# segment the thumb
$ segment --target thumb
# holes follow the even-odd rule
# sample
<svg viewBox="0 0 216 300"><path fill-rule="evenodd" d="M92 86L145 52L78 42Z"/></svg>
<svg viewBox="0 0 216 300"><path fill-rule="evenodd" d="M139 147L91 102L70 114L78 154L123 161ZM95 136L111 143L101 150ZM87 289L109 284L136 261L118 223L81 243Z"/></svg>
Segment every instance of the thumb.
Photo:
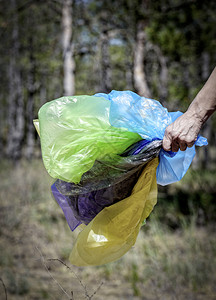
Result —
<svg viewBox="0 0 216 300"><path fill-rule="evenodd" d="M170 151L171 150L171 146L172 142L171 138L169 137L165 134L164 139L163 137L162 148L166 151Z"/></svg>

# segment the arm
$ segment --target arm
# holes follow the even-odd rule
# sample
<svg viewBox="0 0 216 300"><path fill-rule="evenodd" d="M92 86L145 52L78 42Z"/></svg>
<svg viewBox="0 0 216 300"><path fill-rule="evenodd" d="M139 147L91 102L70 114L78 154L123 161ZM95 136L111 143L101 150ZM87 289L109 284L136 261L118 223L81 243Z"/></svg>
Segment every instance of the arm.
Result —
<svg viewBox="0 0 216 300"><path fill-rule="evenodd" d="M165 133L163 140L163 148L167 151L171 150L176 153L180 148L183 152L188 147L192 147L197 138L200 130L203 125L216 109L216 69L215 67L209 78L203 87L190 105L187 111L166 128Z"/></svg>

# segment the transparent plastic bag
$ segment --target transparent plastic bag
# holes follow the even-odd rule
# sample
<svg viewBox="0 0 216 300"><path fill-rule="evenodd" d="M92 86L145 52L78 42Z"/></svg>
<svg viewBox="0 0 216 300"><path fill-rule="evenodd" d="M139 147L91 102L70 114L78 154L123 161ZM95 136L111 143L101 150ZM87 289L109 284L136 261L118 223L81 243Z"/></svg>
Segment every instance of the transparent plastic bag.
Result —
<svg viewBox="0 0 216 300"><path fill-rule="evenodd" d="M118 91L112 90L109 94L105 94L101 93L94 95L98 97L103 97L109 100L111 104L110 109L110 118L109 116L110 124L119 128L127 128L129 131L138 133L143 139L150 140L157 138L159 139L163 139L165 129L171 122L171 118L166 108L163 107L158 101L143 97L141 97L135 93L130 91Z"/></svg>
<svg viewBox="0 0 216 300"><path fill-rule="evenodd" d="M144 165L154 158L157 157L161 148L161 141L157 140L149 142L143 140L131 146L120 156L118 156L109 163L100 161L96 161L93 167L83 175L79 184L69 183L58 179L51 187L52 192L56 200L62 209L64 213L69 226L73 230L82 223L87 224L103 209L131 195L132 190L138 179L142 171Z"/></svg>
<svg viewBox="0 0 216 300"><path fill-rule="evenodd" d="M39 111L39 126L43 161L46 168L51 177L60 179L69 182L78 183L84 173L91 169L94 164L95 160L112 160L112 156L123 152L127 147L142 139L137 133L129 132L128 129L116 128L110 125L109 121L110 103L107 99L90 96L72 96L70 97L63 97L44 104Z"/></svg>
<svg viewBox="0 0 216 300"><path fill-rule="evenodd" d="M208 145L207 139L201 136L198 136L197 140L193 146L194 147L188 148L184 151L179 150L177 153L174 153L174 156L170 156L167 152L162 149L161 148L160 155L160 161L159 165L157 169L157 183L164 186L181 180L186 173L189 168L196 153L195 146L201 146ZM178 111L179 112L174 112L170 113L171 119L173 123L182 113Z"/></svg>
<svg viewBox="0 0 216 300"><path fill-rule="evenodd" d="M161 140L163 139L166 127L182 114L180 111L169 113L158 101L146 98L129 91L117 91L113 90L108 94L99 93L94 96L103 97L111 102L110 111L110 124L116 127L126 128L130 131L138 133L143 139L151 140L156 138ZM177 153L167 152L162 149L159 156L160 157L159 164L157 171L157 183L161 185L166 185L180 180L184 176L191 164L196 153L195 146L184 151L178 151ZM197 146L207 145L207 139L199 136L195 144Z"/></svg>
<svg viewBox="0 0 216 300"><path fill-rule="evenodd" d="M157 201L157 193L156 170L158 163L158 158L156 158L148 162L134 187L130 196L110 206L105 208L100 212L96 216L79 234L76 241L69 258L70 262L74 265L79 266L100 265L117 260L123 255L135 244L137 236L144 220L148 217Z"/></svg>
<svg viewBox="0 0 216 300"><path fill-rule="evenodd" d="M189 167L195 154L195 147L179 153L165 152L161 147L162 141L166 127L179 116L180 112L170 113L157 101L141 97L131 91L121 92L113 91L109 94L98 94L94 96L85 96L63 97L45 104L39 111L39 124L36 119L34 123L41 139L42 155L45 167L50 175L57 180L52 187L52 192L64 213L69 225L72 230L82 223L87 225L79 235L70 256L70 261L77 266L94 265L104 264L118 259L134 245L141 225L148 216L156 203L157 191L157 183L165 185L181 179ZM196 144L200 146L207 144L206 139L199 137Z"/></svg>
<svg viewBox="0 0 216 300"><path fill-rule="evenodd" d="M142 139L150 140L159 139L162 141L166 127L182 114L181 112L168 113L167 109L162 106L158 101L142 97L130 91L113 91L108 94L99 93L94 96L85 96L63 97L45 104L39 111L39 129L37 121L35 124L36 128L41 130L41 145L44 164L48 172L53 178L57 178L65 181L77 183L80 181L83 174L92 168L96 160L103 160L105 161L114 159L115 155L121 153L130 145ZM185 175L195 155L195 146L183 152L179 150L177 154L176 153L166 152L162 149L160 153L160 161L157 172L157 180L158 184L165 185L178 181ZM200 136L194 145L200 146L207 145L207 140Z"/></svg>

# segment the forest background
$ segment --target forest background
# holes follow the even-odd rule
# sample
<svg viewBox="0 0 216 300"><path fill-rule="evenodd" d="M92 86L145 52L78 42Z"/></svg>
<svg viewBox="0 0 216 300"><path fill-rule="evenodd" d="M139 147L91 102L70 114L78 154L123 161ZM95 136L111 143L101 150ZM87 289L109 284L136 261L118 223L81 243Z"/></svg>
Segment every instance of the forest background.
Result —
<svg viewBox="0 0 216 300"><path fill-rule="evenodd" d="M98 299L216 299L216 280L214 271L216 266L216 239L214 231L216 206L215 202L216 194L216 154L215 150L216 130L216 116L211 116L200 133L208 139L209 145L199 149L190 169L180 182L166 187L159 187L158 204L140 234L135 248L118 262L96 268L77 268L71 267L75 275L65 270L65 266L53 261L50 268L45 269L48 264L46 257L59 258L67 263L69 254L76 234L70 233L62 213L50 195L51 180L42 166L39 138L33 126L32 120L36 118L39 108L46 102L65 95L91 95L101 91L107 93L113 90L130 90L147 97L158 100L170 111L185 111L205 82L216 64L216 1L184 0L120 0L116 1L100 0L0 0L0 183L0 282L0 298L9 295L9 299L57 299L61 297L78 299L91 299L87 291L84 287L83 280L90 289L99 288L91 298ZM64 291L57 285L52 276L65 287ZM72 291L74 296L70 292L70 298L66 291Z"/></svg>

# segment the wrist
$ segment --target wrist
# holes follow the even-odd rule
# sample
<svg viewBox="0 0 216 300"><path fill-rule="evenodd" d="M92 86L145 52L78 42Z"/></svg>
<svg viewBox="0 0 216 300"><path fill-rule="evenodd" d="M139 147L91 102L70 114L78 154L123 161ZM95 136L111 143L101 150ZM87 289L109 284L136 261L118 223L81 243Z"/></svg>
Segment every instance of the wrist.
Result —
<svg viewBox="0 0 216 300"><path fill-rule="evenodd" d="M194 121L200 125L200 127L204 124L208 117L207 118L207 113L206 108L200 106L198 102L194 101L189 107L185 114L187 114L190 119L194 119Z"/></svg>
<svg viewBox="0 0 216 300"><path fill-rule="evenodd" d="M215 68L210 76L208 80L192 102L188 109L189 114L191 114L203 125L205 122L212 114L216 109L216 68Z"/></svg>
<svg viewBox="0 0 216 300"><path fill-rule="evenodd" d="M203 93L200 92L196 97L189 107L187 111L188 114L193 118L197 120L201 125L201 126L204 124L214 111L215 109L212 104L206 97Z"/></svg>

